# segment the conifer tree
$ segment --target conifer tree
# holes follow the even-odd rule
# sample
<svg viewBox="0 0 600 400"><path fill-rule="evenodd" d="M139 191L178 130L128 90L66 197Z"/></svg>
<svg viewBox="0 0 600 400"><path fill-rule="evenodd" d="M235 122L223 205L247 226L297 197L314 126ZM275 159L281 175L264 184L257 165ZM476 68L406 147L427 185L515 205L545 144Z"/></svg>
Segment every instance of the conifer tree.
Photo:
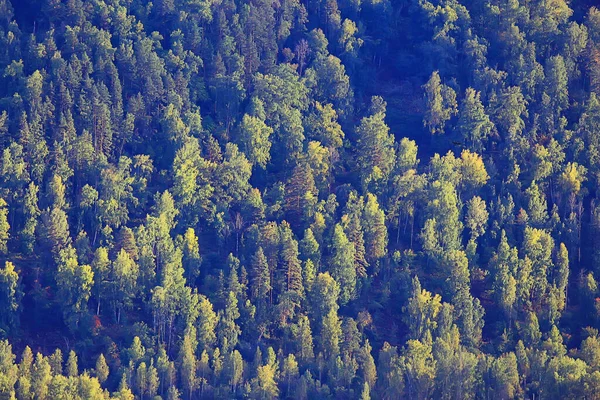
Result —
<svg viewBox="0 0 600 400"><path fill-rule="evenodd" d="M340 303L344 304L356 297L356 281L357 277L354 262L354 258L355 252L354 247L345 234L341 225L337 224L334 228L331 253L330 268L332 277L339 283L341 289L340 296Z"/></svg>

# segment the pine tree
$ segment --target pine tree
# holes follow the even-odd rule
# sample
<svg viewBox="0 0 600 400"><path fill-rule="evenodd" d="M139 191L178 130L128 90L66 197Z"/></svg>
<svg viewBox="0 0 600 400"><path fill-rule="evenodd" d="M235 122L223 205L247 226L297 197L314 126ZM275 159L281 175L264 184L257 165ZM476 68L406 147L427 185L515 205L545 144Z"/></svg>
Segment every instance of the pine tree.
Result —
<svg viewBox="0 0 600 400"><path fill-rule="evenodd" d="M468 146L476 151L480 152L485 149L485 143L487 139L495 133L495 127L486 113L480 98L482 94L471 88L466 88L465 97L461 103L458 116L457 129L462 136Z"/></svg>
<svg viewBox="0 0 600 400"><path fill-rule="evenodd" d="M270 160L271 141L269 139L273 132L272 128L265 124L265 121L256 116L245 114L240 125L242 147L251 163L265 169Z"/></svg>
<svg viewBox="0 0 600 400"><path fill-rule="evenodd" d="M15 395L15 385L18 379L18 368L15 362L15 356L12 351L12 347L7 340L0 341L0 371L2 374L2 378L0 381L0 393L9 397Z"/></svg>
<svg viewBox="0 0 600 400"><path fill-rule="evenodd" d="M21 287L19 275L11 262L6 261L4 268L0 269L0 325L3 331L10 333L15 333L19 326L20 315L22 311L21 301L24 295Z"/></svg>
<svg viewBox="0 0 600 400"><path fill-rule="evenodd" d="M258 301L259 307L267 303L271 289L269 266L262 247L259 246L255 254L252 259L252 279L251 283L252 287L252 298Z"/></svg>
<svg viewBox="0 0 600 400"><path fill-rule="evenodd" d="M8 221L8 205L4 199L0 198L0 254L7 254L8 250L7 243L8 245L10 225Z"/></svg>
<svg viewBox="0 0 600 400"><path fill-rule="evenodd" d="M302 282L302 270L299 258L298 242L294 238L290 226L284 221L280 226L281 247L282 247L280 256L286 279L285 290L296 293L301 296L304 290Z"/></svg>
<svg viewBox="0 0 600 400"><path fill-rule="evenodd" d="M198 240L198 238L193 228L188 228L185 233L183 239L183 266L186 272L187 281L193 284L200 274L200 265L202 261Z"/></svg>
<svg viewBox="0 0 600 400"><path fill-rule="evenodd" d="M188 329L183 339L179 352L179 359L180 377L182 385L189 399L191 399L196 388L197 383L196 374L196 359L192 341L192 335L196 333Z"/></svg>
<svg viewBox="0 0 600 400"><path fill-rule="evenodd" d="M370 193L367 196L364 211L365 245L367 260L372 264L384 257L387 252L387 246L388 242L387 229L385 225L385 213L380 208L376 196Z"/></svg>
<svg viewBox="0 0 600 400"><path fill-rule="evenodd" d="M434 71L428 81L423 87L427 103L427 109L423 121L423 125L427 127L431 134L443 134L445 130L445 125L457 111L456 93L452 88L442 83L438 71Z"/></svg>
<svg viewBox="0 0 600 400"><path fill-rule="evenodd" d="M54 375L62 375L63 371L63 354L61 350L56 348L55 352L48 357L48 361L51 367L52 373Z"/></svg>
<svg viewBox="0 0 600 400"><path fill-rule="evenodd" d="M320 347L327 360L334 360L340 353L340 340L342 335L341 322L337 314L336 310L332 309L327 314L323 316L320 338Z"/></svg>
<svg viewBox="0 0 600 400"><path fill-rule="evenodd" d="M78 370L78 358L76 354L73 350L70 350L66 365L66 370L67 376L73 377L77 377L79 373Z"/></svg>
<svg viewBox="0 0 600 400"><path fill-rule="evenodd" d="M30 182L23 200L23 212L25 219L25 224L21 232L23 242L24 242L25 251L30 254L33 252L36 239L36 228L38 224L38 219L41 214L42 213L38 207L38 194L39 188L32 182Z"/></svg>
<svg viewBox="0 0 600 400"><path fill-rule="evenodd" d="M301 220L305 210L310 204L308 200L312 198L316 198L318 194L312 169L307 161L300 161L293 170L290 178L286 184L285 199L285 208L290 222L293 226L297 226Z"/></svg>
<svg viewBox="0 0 600 400"><path fill-rule="evenodd" d="M364 190L371 181L386 181L394 166L396 157L394 146L394 138L389 132L389 128L384 121L385 116L385 112L381 111L362 119L360 124L356 129L356 133L358 137L357 152L357 164L361 166L361 179Z"/></svg>
<svg viewBox="0 0 600 400"><path fill-rule="evenodd" d="M346 236L341 225L337 224L334 229L331 252L330 268L332 277L339 283L341 289L340 298L340 303L345 304L356 297L356 270L354 265L355 249Z"/></svg>
<svg viewBox="0 0 600 400"><path fill-rule="evenodd" d="M102 355L101 353L96 362L95 370L96 378L97 376L99 382L102 384L108 379L109 373L109 367L107 363L103 354Z"/></svg>
<svg viewBox="0 0 600 400"><path fill-rule="evenodd" d="M304 238L300 241L299 246L301 259L305 261L310 259L317 268L320 261L321 252L320 254L320 246L316 239L314 234L311 228L307 228L304 232Z"/></svg>
<svg viewBox="0 0 600 400"><path fill-rule="evenodd" d="M48 386L52 378L51 372L51 368L49 364L47 359L41 354L37 352L35 361L33 365L31 379L31 389L34 394L35 398L40 399L46 399L48 394Z"/></svg>

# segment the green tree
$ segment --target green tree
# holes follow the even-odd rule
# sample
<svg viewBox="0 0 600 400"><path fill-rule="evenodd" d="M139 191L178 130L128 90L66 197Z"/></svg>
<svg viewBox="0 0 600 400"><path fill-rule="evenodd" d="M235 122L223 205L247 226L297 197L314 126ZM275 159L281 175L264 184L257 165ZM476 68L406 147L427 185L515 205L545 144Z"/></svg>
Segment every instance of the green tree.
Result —
<svg viewBox="0 0 600 400"><path fill-rule="evenodd" d="M8 245L10 225L8 221L8 205L4 199L0 198L0 253L7 254L8 250L7 243Z"/></svg>
<svg viewBox="0 0 600 400"><path fill-rule="evenodd" d="M22 309L21 301L24 295L21 287L20 278L12 262L6 261L3 269L0 269L0 307L2 307L0 314L0 319L1 329L6 333L14 333L19 328L20 316Z"/></svg>
<svg viewBox="0 0 600 400"><path fill-rule="evenodd" d="M194 345L192 339L192 335L195 335L194 329L188 329L183 339L179 352L179 359L180 377L182 385L189 399L191 399L197 387L196 368L196 361Z"/></svg>
<svg viewBox="0 0 600 400"><path fill-rule="evenodd" d="M263 250L259 245L258 249L253 257L251 266L252 276L251 286L252 290L252 298L258 301L258 307L265 306L268 300L271 289L270 274L269 266Z"/></svg>
<svg viewBox="0 0 600 400"><path fill-rule="evenodd" d="M417 340L409 340L400 361L406 376L407 385L406 389L409 396L420 399L424 399L431 396L434 385L436 374L436 361L433 357L432 352L432 346L426 343L421 342Z"/></svg>
<svg viewBox="0 0 600 400"><path fill-rule="evenodd" d="M0 392L4 398L10 398L15 396L15 387L18 377L18 368L15 362L15 356L12 351L12 347L6 339L0 342Z"/></svg>
<svg viewBox="0 0 600 400"><path fill-rule="evenodd" d="M265 124L265 122L258 117L245 114L240 125L242 147L251 163L265 169L271 157L270 153L271 145L269 138L273 132L273 129Z"/></svg>
<svg viewBox="0 0 600 400"><path fill-rule="evenodd" d="M515 278L518 268L519 263L518 254L518 250L509 246L505 231L503 230L501 233L500 243L495 254L490 261L490 269L493 274L493 284L494 296L498 304L508 318L510 324L514 315L514 310L517 297L517 283Z"/></svg>
<svg viewBox="0 0 600 400"><path fill-rule="evenodd" d="M386 254L388 241L387 230L385 223L385 216L384 211L380 209L376 196L371 193L367 194L363 216L365 236L365 246L367 261L372 264L383 258Z"/></svg>
<svg viewBox="0 0 600 400"><path fill-rule="evenodd" d="M341 126L338 122L338 115L332 104L322 104L316 100L313 111L308 118L308 123L311 128L309 132L309 135L320 142L326 147L332 149L337 149L341 147L345 136Z"/></svg>
<svg viewBox="0 0 600 400"><path fill-rule="evenodd" d="M425 337L428 333L430 334L437 326L437 317L442 307L441 296L433 294L422 288L419 279L415 276L412 281L412 291L407 306L403 309L405 312L405 322L408 326L410 333L409 335L412 339L419 340Z"/></svg>
<svg viewBox="0 0 600 400"><path fill-rule="evenodd" d="M332 240L331 257L329 265L332 277L338 282L341 289L340 296L340 303L345 304L356 297L356 270L354 264L355 251L354 247L345 234L341 225L337 224L334 228L333 236Z"/></svg>
<svg viewBox="0 0 600 400"><path fill-rule="evenodd" d="M213 311L213 306L209 300L209 299L201 295L199 300L198 307L197 329L198 335L198 343L199 349L206 350L210 350L216 342L216 328L218 321L218 315Z"/></svg>
<svg viewBox="0 0 600 400"><path fill-rule="evenodd" d="M427 127L431 134L443 134L445 131L445 125L458 111L455 91L450 87L442 83L440 76L438 71L434 71L428 81L423 87L427 104L427 109L422 123Z"/></svg>
<svg viewBox="0 0 600 400"><path fill-rule="evenodd" d="M78 368L78 358L76 354L73 350L70 350L68 358L66 364L66 372L67 376L72 377L76 377L79 375Z"/></svg>
<svg viewBox="0 0 600 400"><path fill-rule="evenodd" d="M139 273L139 267L124 249L121 249L116 258L113 262L109 280L110 296L113 307L114 317L117 322L120 322L121 316L121 311L129 309L132 305L132 301L138 292L139 288L137 284Z"/></svg>
<svg viewBox="0 0 600 400"><path fill-rule="evenodd" d="M485 149L484 145L488 138L494 134L496 128L486 113L480 98L481 94L472 88L466 88L465 97L461 103L460 109L458 115L457 129L460 133L466 143L470 148L480 152Z"/></svg>
<svg viewBox="0 0 600 400"><path fill-rule="evenodd" d="M396 159L395 145L393 136L389 132L389 128L384 121L385 117L385 109L362 119L359 125L356 129L356 133L358 140L356 149L357 153L357 163L361 168L361 182L364 190L371 181L375 182L379 181L386 182L394 166Z"/></svg>
<svg viewBox="0 0 600 400"><path fill-rule="evenodd" d="M94 282L94 274L90 265L78 265L77 256L74 248L70 246L60 251L56 281L63 307L63 312L64 318L71 329L77 329L81 321L88 312L88 303Z"/></svg>
<svg viewBox="0 0 600 400"><path fill-rule="evenodd" d="M342 334L341 320L340 320L335 309L331 309L327 314L323 316L321 329L320 342L321 351L322 351L327 360L334 360L340 353L340 342Z"/></svg>
<svg viewBox="0 0 600 400"><path fill-rule="evenodd" d="M33 252L36 239L36 228L38 224L38 219L41 214L41 212L38 206L38 194L39 188L32 182L30 182L23 200L23 212L25 219L25 223L23 228L21 231L22 239L24 243L25 251L30 254Z"/></svg>
<svg viewBox="0 0 600 400"><path fill-rule="evenodd" d="M95 374L99 382L102 384L108 379L109 373L109 367L103 354L102 355L101 353L96 362L95 370Z"/></svg>
<svg viewBox="0 0 600 400"><path fill-rule="evenodd" d="M51 368L49 364L47 359L41 354L37 353L35 361L32 369L31 388L33 392L36 399L46 399L48 395L48 386L52 378L51 372Z"/></svg>

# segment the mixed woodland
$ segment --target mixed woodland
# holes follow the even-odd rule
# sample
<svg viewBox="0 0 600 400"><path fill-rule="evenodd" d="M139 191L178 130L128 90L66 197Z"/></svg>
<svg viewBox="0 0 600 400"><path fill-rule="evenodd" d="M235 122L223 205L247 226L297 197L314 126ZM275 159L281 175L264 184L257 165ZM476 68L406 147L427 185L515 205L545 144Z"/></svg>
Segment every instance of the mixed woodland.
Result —
<svg viewBox="0 0 600 400"><path fill-rule="evenodd" d="M600 399L600 10L583 0L0 0L0 399L184 400L201 399Z"/></svg>

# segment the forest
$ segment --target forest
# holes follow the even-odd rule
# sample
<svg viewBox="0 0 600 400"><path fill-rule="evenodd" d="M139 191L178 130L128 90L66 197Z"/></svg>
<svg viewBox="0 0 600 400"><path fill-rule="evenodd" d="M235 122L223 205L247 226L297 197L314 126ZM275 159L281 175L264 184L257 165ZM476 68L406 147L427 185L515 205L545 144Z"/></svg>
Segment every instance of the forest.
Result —
<svg viewBox="0 0 600 400"><path fill-rule="evenodd" d="M378 400L479 399L600 399L600 10L587 0L0 0L0 399L47 400L340 399Z"/></svg>

